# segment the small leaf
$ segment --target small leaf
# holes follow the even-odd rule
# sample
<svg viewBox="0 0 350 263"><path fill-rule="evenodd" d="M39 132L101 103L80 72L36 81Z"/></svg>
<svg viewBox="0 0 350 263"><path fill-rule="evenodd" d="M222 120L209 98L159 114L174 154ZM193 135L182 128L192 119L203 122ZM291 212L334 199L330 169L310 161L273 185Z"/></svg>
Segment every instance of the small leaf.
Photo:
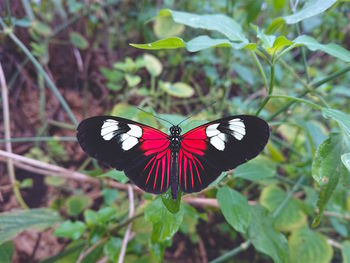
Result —
<svg viewBox="0 0 350 263"><path fill-rule="evenodd" d="M25 27L26 28L32 26L32 21L29 19L25 17L24 18L18 19L13 19L14 21L14 25L21 27Z"/></svg>
<svg viewBox="0 0 350 263"><path fill-rule="evenodd" d="M341 248L343 263L350 263L350 241L344 241L342 244L342 248Z"/></svg>
<svg viewBox="0 0 350 263"><path fill-rule="evenodd" d="M279 29L283 28L285 24L285 20L283 18L279 17L280 18L276 18L272 20L272 21L265 31L266 34L272 34L278 30Z"/></svg>
<svg viewBox="0 0 350 263"><path fill-rule="evenodd" d="M175 23L171 17L167 16L157 16L154 23L153 29L155 34L159 39L164 38L172 37L181 34L184 30L184 26L181 24Z"/></svg>
<svg viewBox="0 0 350 263"><path fill-rule="evenodd" d="M161 198L157 198L145 208L145 219L153 224L152 230L152 243L158 242L162 242L170 239L178 230L183 220L184 212L182 206L176 214L169 212L167 208L163 204Z"/></svg>
<svg viewBox="0 0 350 263"><path fill-rule="evenodd" d="M164 205L171 213L175 214L179 211L181 202L181 191L182 190L178 189L177 199L174 201L172 197L171 190L171 186L168 191L160 196Z"/></svg>
<svg viewBox="0 0 350 263"><path fill-rule="evenodd" d="M80 238L85 231L86 227L86 226L83 222L79 221L73 222L69 220L63 223L55 230L54 235L54 236L72 239L72 240L76 240Z"/></svg>
<svg viewBox="0 0 350 263"><path fill-rule="evenodd" d="M29 178L24 179L22 182L21 180L20 187L21 189L26 188L31 188L33 185L33 179Z"/></svg>
<svg viewBox="0 0 350 263"><path fill-rule="evenodd" d="M0 213L0 244L14 237L19 233L25 230L31 229L42 230L51 227L57 223L61 221L61 219L57 212L50 209L40 208L41 209L21 210L13 211L5 213Z"/></svg>
<svg viewBox="0 0 350 263"><path fill-rule="evenodd" d="M185 47L185 43L181 38L175 37L171 37L169 38L168 38L156 41L151 43L143 44L136 44L130 43L130 45L136 48L150 50L169 49L174 49L181 48Z"/></svg>
<svg viewBox="0 0 350 263"><path fill-rule="evenodd" d="M289 238L290 256L290 263L305 262L311 262L326 263L331 262L332 257L333 253L332 247L328 244L327 240L324 236L305 227L306 228L300 228L293 232Z"/></svg>
<svg viewBox="0 0 350 263"><path fill-rule="evenodd" d="M72 216L77 216L85 209L92 204L92 201L90 197L86 195L75 195L77 196L72 196L67 199L66 201L67 213Z"/></svg>
<svg viewBox="0 0 350 263"><path fill-rule="evenodd" d="M261 180L270 178L275 177L276 173L276 164L275 164L270 160L266 158L260 158L262 157L255 159L237 167L234 171L234 177L237 177L252 181L259 181Z"/></svg>
<svg viewBox="0 0 350 263"><path fill-rule="evenodd" d="M123 184L127 183L129 181L128 177L126 177L125 173L123 171L113 170L108 171L108 172L101 175L99 176L101 177L105 177L113 179Z"/></svg>
<svg viewBox="0 0 350 263"><path fill-rule="evenodd" d="M297 201L291 198L283 208L274 220L274 226L277 230L282 231L290 231L299 227L306 224L306 216L298 205ZM275 185L270 185L272 186L265 187L262 192L260 198L260 203L264 206L271 212L275 211L281 204L287 195L284 191Z"/></svg>
<svg viewBox="0 0 350 263"><path fill-rule="evenodd" d="M66 181L66 179L62 177L56 176L47 176L44 178L45 184L46 184L50 186L59 187L64 185Z"/></svg>
<svg viewBox="0 0 350 263"><path fill-rule="evenodd" d="M124 75L123 73L118 70L106 68L107 67L101 67L100 70L104 77L110 82L116 83L121 81Z"/></svg>
<svg viewBox="0 0 350 263"><path fill-rule="evenodd" d="M164 91L173 96L181 98L187 98L191 97L194 93L194 91L192 87L187 84L182 82L178 82L173 84L169 82L160 82L160 86Z"/></svg>
<svg viewBox="0 0 350 263"><path fill-rule="evenodd" d="M9 241L0 245L0 262L3 263L11 263L12 261L13 254L14 250L14 246L13 241Z"/></svg>
<svg viewBox="0 0 350 263"><path fill-rule="evenodd" d="M109 258L111 262L117 262L122 244L122 239L113 237L104 245L104 254Z"/></svg>
<svg viewBox="0 0 350 263"><path fill-rule="evenodd" d="M251 212L250 207L246 198L242 195L236 191L226 186L221 188L220 188L217 194L218 203L221 210L227 222L237 231L242 233L246 232L250 222L251 216Z"/></svg>
<svg viewBox="0 0 350 263"><path fill-rule="evenodd" d="M126 80L129 87L134 87L138 85L141 81L141 77L137 75L125 74L125 80Z"/></svg>
<svg viewBox="0 0 350 263"><path fill-rule="evenodd" d="M36 20L32 22L32 29L39 34L46 37L50 36L52 32L50 27L46 24L42 22Z"/></svg>
<svg viewBox="0 0 350 263"><path fill-rule="evenodd" d="M108 205L112 205L116 200L118 196L118 191L114 189L107 189L107 188L102 190L102 195L104 199L105 204Z"/></svg>
<svg viewBox="0 0 350 263"><path fill-rule="evenodd" d="M347 50L341 46L338 45L333 43L329 44L323 44L319 43L316 39L306 35L302 35L293 40L294 44L300 45L304 45L309 49L313 51L319 50L324 52L330 55L342 60L346 62L350 62L350 51Z"/></svg>
<svg viewBox="0 0 350 263"><path fill-rule="evenodd" d="M281 52L284 48L293 44L293 42L289 40L285 37L284 36L280 36L275 39L275 40L272 47L271 48L267 48L267 52L272 55L277 53Z"/></svg>
<svg viewBox="0 0 350 263"><path fill-rule="evenodd" d="M153 76L158 76L161 74L162 70L162 65L160 61L155 56L148 54L144 54L143 59L144 57L145 66L148 72Z"/></svg>
<svg viewBox="0 0 350 263"><path fill-rule="evenodd" d="M331 6L337 2L337 0L310 0L305 2L305 4L302 9L298 11L291 15L283 17L287 24L294 24L299 22L303 20L319 14L325 11L331 7Z"/></svg>
<svg viewBox="0 0 350 263"><path fill-rule="evenodd" d="M287 241L284 235L274 229L272 225L273 221L269 215L267 210L261 206L257 205L251 208L252 213L251 222L248 228L248 235L249 239L257 250L268 255L273 259L275 263L280 263L288 262L289 254L289 250Z"/></svg>
<svg viewBox="0 0 350 263"><path fill-rule="evenodd" d="M69 36L70 40L71 43L76 47L82 50L86 50L89 45L88 41L79 33L77 32L70 32Z"/></svg>

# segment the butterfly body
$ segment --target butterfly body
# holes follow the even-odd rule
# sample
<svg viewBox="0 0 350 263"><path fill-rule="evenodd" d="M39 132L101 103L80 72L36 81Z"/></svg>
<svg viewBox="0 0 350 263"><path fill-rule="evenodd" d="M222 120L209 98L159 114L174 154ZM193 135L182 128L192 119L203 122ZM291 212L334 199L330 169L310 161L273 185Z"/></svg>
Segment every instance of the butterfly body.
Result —
<svg viewBox="0 0 350 263"><path fill-rule="evenodd" d="M197 127L183 134L180 127L176 125L171 126L169 135L149 126L127 119L111 116L100 116L92 117L82 121L78 127L77 139L83 150L91 156L110 165L118 170L123 170L128 177L139 187L147 192L159 194L171 188L172 198L177 199L178 187L185 193L197 192L205 188L220 175L222 171L227 171L253 158L263 150L269 138L269 127L266 122L257 117L248 115L237 115L213 121Z"/></svg>

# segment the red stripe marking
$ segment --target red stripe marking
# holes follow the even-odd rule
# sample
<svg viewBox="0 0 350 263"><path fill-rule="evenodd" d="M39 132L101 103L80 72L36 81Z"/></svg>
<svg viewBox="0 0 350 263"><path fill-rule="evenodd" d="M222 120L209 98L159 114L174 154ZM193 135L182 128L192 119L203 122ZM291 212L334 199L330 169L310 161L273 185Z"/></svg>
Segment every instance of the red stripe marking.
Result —
<svg viewBox="0 0 350 263"><path fill-rule="evenodd" d="M193 161L189 160L189 164L191 176L192 188L194 187L193 173L192 166L192 162Z"/></svg>
<svg viewBox="0 0 350 263"><path fill-rule="evenodd" d="M154 159L153 164L150 171L149 172L146 182L146 186L148 182L148 181L153 170L154 166L156 162Z"/></svg>
<svg viewBox="0 0 350 263"><path fill-rule="evenodd" d="M185 186L185 190L187 190L187 158L184 154L184 178Z"/></svg>
<svg viewBox="0 0 350 263"><path fill-rule="evenodd" d="M181 180L182 168L181 170L182 166L182 160L183 154L181 150L179 153L179 183L181 186Z"/></svg>
<svg viewBox="0 0 350 263"><path fill-rule="evenodd" d="M165 169L166 155L162 157L162 172L161 187L161 192L162 190L164 178Z"/></svg>
<svg viewBox="0 0 350 263"><path fill-rule="evenodd" d="M153 190L155 189L157 178L159 167L160 163L159 159L157 162L157 166L155 176Z"/></svg>
<svg viewBox="0 0 350 263"><path fill-rule="evenodd" d="M155 156L152 158L151 158L145 167L144 170L144 172L149 165L155 158Z"/></svg>
<svg viewBox="0 0 350 263"><path fill-rule="evenodd" d="M166 156L168 161L167 164L167 189L169 186L169 181L170 171L170 167L172 167L172 159L170 155L170 149L169 151L168 149L167 154Z"/></svg>
<svg viewBox="0 0 350 263"><path fill-rule="evenodd" d="M203 166L196 156L193 156L194 160L196 160L199 164L203 171L205 170Z"/></svg>
<svg viewBox="0 0 350 263"><path fill-rule="evenodd" d="M197 172L197 174L200 184L202 184L199 172L195 161L193 162L195 167L195 168Z"/></svg>

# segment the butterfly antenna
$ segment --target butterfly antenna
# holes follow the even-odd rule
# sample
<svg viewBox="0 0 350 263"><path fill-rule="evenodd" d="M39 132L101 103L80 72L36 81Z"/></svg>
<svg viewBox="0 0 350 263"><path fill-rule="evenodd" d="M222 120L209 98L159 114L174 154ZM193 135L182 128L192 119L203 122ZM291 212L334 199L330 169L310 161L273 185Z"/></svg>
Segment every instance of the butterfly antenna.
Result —
<svg viewBox="0 0 350 263"><path fill-rule="evenodd" d="M151 115L156 118L164 121L172 125L173 126L175 125L169 121L165 119L155 115L142 109L138 107L136 107L137 109L147 114Z"/></svg>
<svg viewBox="0 0 350 263"><path fill-rule="evenodd" d="M178 126L182 123L195 115L204 110L208 108L216 103L216 101L214 101L208 105L206 105L195 111L190 115L183 120L175 126Z"/></svg>

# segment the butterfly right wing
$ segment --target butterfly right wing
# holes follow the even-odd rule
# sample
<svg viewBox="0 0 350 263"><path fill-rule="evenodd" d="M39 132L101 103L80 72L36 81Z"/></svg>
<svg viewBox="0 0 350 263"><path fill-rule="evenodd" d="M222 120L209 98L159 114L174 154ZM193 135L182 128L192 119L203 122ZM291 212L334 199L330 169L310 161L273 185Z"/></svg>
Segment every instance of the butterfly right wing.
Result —
<svg viewBox="0 0 350 263"><path fill-rule="evenodd" d="M77 139L83 150L90 156L110 165L118 170L123 170L128 177L139 187L147 192L154 193L163 193L169 188L170 180L170 171L172 163L171 152L170 152L168 135L154 128L127 119L111 116L97 116L83 120L78 127Z"/></svg>

